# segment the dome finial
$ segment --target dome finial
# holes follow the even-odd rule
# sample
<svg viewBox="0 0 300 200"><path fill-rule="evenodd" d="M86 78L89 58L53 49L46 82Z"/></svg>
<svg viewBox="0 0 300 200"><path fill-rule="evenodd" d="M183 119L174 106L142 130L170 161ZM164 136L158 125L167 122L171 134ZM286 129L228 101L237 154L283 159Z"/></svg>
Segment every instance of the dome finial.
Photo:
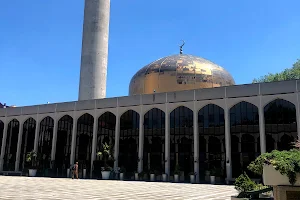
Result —
<svg viewBox="0 0 300 200"><path fill-rule="evenodd" d="M181 45L180 46L180 54L183 54L183 46L185 45L185 41L183 40L182 39L183 44Z"/></svg>

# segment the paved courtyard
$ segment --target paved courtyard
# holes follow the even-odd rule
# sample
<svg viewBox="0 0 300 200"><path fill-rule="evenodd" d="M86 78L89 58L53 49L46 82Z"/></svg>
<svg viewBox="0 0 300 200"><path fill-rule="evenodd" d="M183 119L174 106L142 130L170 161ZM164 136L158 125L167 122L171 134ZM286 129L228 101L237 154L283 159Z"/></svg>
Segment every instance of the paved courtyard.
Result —
<svg viewBox="0 0 300 200"><path fill-rule="evenodd" d="M70 199L83 200L89 200L93 199L102 200L114 199L119 200L139 200L143 199L152 200L165 200L169 199L184 200L229 200L232 195L237 194L233 186L223 186L199 184L180 184L170 183L148 182L120 181L88 180L57 179L45 178L13 177L5 176L0 176L0 199L10 200L14 199L23 200L32 200L36 199L49 200L66 200Z"/></svg>

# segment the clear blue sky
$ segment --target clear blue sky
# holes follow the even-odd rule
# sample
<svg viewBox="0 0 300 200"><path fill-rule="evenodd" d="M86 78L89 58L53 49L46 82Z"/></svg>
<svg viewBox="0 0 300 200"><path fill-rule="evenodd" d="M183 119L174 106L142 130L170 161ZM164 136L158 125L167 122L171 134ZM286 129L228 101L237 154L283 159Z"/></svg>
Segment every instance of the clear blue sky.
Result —
<svg viewBox="0 0 300 200"><path fill-rule="evenodd" d="M107 97L120 96L127 96L129 81L136 71L153 60L172 54L178 53L178 46L183 38L187 42L183 52L206 58L226 68L233 76L237 84L249 83L255 78L270 72L278 72L291 66L300 56L300 0L294 0L205 0L111 0L111 14L107 92ZM3 1L0 4L0 102L5 102L9 105L13 104L18 106L70 101L77 100L79 77L84 0L33 0L29 1L19 0Z"/></svg>

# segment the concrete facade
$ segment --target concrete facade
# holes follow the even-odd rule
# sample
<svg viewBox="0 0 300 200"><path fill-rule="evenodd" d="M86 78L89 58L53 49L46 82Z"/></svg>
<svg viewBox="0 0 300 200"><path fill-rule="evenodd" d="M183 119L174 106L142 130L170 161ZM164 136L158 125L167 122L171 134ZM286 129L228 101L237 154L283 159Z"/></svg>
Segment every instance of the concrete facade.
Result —
<svg viewBox="0 0 300 200"><path fill-rule="evenodd" d="M36 120L37 124L35 138L35 150L37 150L38 131L40 122L48 116L54 119L54 129L51 159L54 160L57 134L57 123L63 116L68 115L73 118L73 124L77 124L78 118L84 114L87 113L94 117L93 141L92 154L92 162L95 160L96 148L95 140L97 132L97 119L104 113L108 111L112 113L116 116L115 138L115 153L114 157L118 158L120 130L120 118L122 114L129 110L136 111L140 116L144 116L147 112L153 108L161 109L165 114L165 173L170 175L170 113L179 106L185 106L193 111L194 153L194 171L199 174L198 151L199 147L198 132L198 113L200 109L209 104L214 104L224 109L225 127L226 166L227 178L231 180L232 176L231 142L230 131L230 108L242 101L248 102L256 106L259 112L259 125L260 145L261 153L266 152L266 146L264 122L264 107L269 103L277 99L282 99L290 102L295 105L296 110L297 128L298 137L300 134L299 126L300 128L299 85L300 81L294 81L288 81L269 83L230 86L226 87L194 90L166 93L160 93L122 97L91 100L42 105L11 108L0 109L0 120L4 123L4 127L0 163L0 171L2 170L5 151L5 142L7 133L8 123L14 119L18 120L21 124L19 133L22 133L22 124L30 117ZM143 131L144 117L140 117L139 140L139 145L138 149L139 161L143 156ZM75 152L76 126L73 126L70 164L74 162ZM15 171L18 170L21 134L19 134L18 147ZM138 165L138 171L142 171L143 166L141 162ZM117 158L114 164L115 169L119 166Z"/></svg>
<svg viewBox="0 0 300 200"><path fill-rule="evenodd" d="M79 93L79 100L100 99L105 98L106 94L107 65L108 55L109 24L110 12L110 0L85 0L84 18L83 33L82 48L81 61L80 78Z"/></svg>

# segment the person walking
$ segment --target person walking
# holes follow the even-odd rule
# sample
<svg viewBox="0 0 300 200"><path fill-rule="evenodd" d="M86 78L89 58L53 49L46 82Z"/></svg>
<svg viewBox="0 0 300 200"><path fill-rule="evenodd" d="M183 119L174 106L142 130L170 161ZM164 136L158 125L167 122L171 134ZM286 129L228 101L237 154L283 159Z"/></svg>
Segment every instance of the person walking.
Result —
<svg viewBox="0 0 300 200"><path fill-rule="evenodd" d="M75 175L76 179L78 179L78 162L76 162L72 167L72 178L73 180Z"/></svg>

